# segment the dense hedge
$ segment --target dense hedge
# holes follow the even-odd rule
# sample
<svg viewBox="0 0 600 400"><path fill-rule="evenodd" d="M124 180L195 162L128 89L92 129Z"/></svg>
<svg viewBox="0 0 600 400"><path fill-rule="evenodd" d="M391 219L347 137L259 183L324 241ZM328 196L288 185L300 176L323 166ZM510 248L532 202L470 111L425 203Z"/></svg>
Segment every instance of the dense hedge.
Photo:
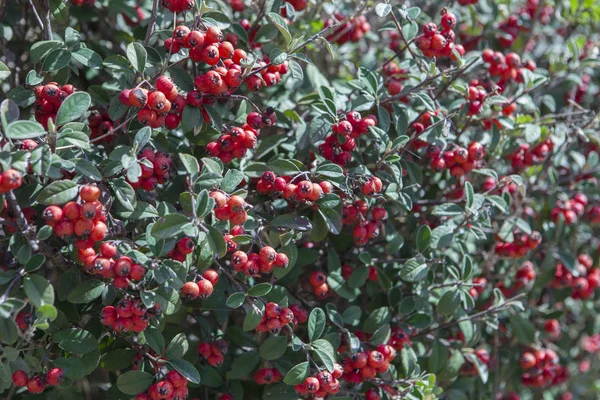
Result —
<svg viewBox="0 0 600 400"><path fill-rule="evenodd" d="M0 273L0 394L7 399L332 399L594 399L599 397L600 321L595 313L599 291L600 176L598 72L600 6L596 1L528 0L433 2L265 0L157 0L138 2L130 0L5 0L0 3Z"/></svg>

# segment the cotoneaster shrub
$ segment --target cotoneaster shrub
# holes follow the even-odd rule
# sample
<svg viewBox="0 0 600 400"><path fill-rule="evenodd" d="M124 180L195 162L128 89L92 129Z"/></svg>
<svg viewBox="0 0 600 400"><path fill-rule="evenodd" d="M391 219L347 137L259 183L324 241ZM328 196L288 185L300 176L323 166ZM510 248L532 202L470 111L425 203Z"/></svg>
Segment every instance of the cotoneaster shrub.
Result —
<svg viewBox="0 0 600 400"><path fill-rule="evenodd" d="M0 393L6 399L266 399L594 399L600 397L598 354L600 350L599 297L600 151L598 146L600 5L593 1L532 0L433 2L262 0L171 0L136 2L128 0L15 0L0 6Z"/></svg>

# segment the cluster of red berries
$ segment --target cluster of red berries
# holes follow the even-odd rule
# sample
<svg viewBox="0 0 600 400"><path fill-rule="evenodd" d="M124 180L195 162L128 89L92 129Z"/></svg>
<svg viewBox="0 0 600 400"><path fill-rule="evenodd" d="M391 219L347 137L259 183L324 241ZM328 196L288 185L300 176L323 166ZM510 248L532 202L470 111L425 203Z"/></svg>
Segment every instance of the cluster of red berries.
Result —
<svg viewBox="0 0 600 400"><path fill-rule="evenodd" d="M214 270L210 269L203 272L198 281L189 281L184 284L181 290L181 296L189 300L193 300L197 298L203 300L207 298L212 294L215 287L219 280L219 274Z"/></svg>
<svg viewBox="0 0 600 400"><path fill-rule="evenodd" d="M537 231L533 231L530 235L519 231L515 231L513 236L514 236L513 242L505 242L498 238L499 241L496 243L495 248L496 254L502 257L520 258L532 250L536 249L542 240L542 235Z"/></svg>
<svg viewBox="0 0 600 400"><path fill-rule="evenodd" d="M265 311L259 324L256 328L256 332L269 332L274 335L277 335L283 327L294 320L294 314L290 308L285 307L281 307L277 304L273 302L266 303Z"/></svg>
<svg viewBox="0 0 600 400"><path fill-rule="evenodd" d="M234 252L231 257L231 262L233 269L237 272L242 273L248 276L256 276L260 273L265 274L271 273L274 267L281 268L286 268L289 263L289 259L287 255L283 253L279 253L273 248L269 246L265 246L260 250L258 254L253 252L248 254L239 250Z"/></svg>
<svg viewBox="0 0 600 400"><path fill-rule="evenodd" d="M266 385L279 382L282 377L281 373L275 368L262 368L254 372L253 378L256 384L262 385Z"/></svg>
<svg viewBox="0 0 600 400"><path fill-rule="evenodd" d="M224 339L219 339L212 342L213 343L203 342L199 343L197 347L197 353L201 355L211 366L215 367L219 367L224 361L224 356L228 351L228 344Z"/></svg>
<svg viewBox="0 0 600 400"><path fill-rule="evenodd" d="M589 299L593 294L595 289L600 287L600 269L593 267L593 260L589 255L583 254L578 256L578 262L576 268L577 274L576 276L563 265L559 263L556 268L554 278L551 285L555 288L572 288L571 297L575 299Z"/></svg>
<svg viewBox="0 0 600 400"><path fill-rule="evenodd" d="M148 309L144 304L140 298L123 298L114 306L107 306L103 308L100 314L100 320L103 325L111 327L114 331L122 333L134 332L138 333L143 331L148 327L150 318L152 316L158 315L161 311L158 305Z"/></svg>
<svg viewBox="0 0 600 400"><path fill-rule="evenodd" d="M377 125L377 118L373 115L369 115L364 118L356 111L351 111L345 114L345 119L333 125L331 134L326 137L325 142L318 147L319 153L324 158L342 166L351 161L352 157L351 151L355 149L356 145L355 139L361 135L368 134L369 128Z"/></svg>
<svg viewBox="0 0 600 400"><path fill-rule="evenodd" d="M176 370L171 370L163 377L165 378L151 385L146 392L138 394L135 398L135 400L184 400L188 398L188 380Z"/></svg>
<svg viewBox="0 0 600 400"><path fill-rule="evenodd" d="M243 225L247 218L247 214L246 209L247 205L245 201L241 196L235 195L229 197L228 199L226 194L220 191L214 191L209 194L215 201L215 207L214 209L215 217L221 221L228 220L235 225Z"/></svg>
<svg viewBox="0 0 600 400"><path fill-rule="evenodd" d="M365 183L362 184L361 190L362 194L367 196L376 194L380 193L383 187L383 183L382 183L381 179L375 176L372 176L367 179Z"/></svg>
<svg viewBox="0 0 600 400"><path fill-rule="evenodd" d="M108 228L105 224L106 218L103 205L99 199L102 191L97 186L91 185L86 185L81 188L79 196L83 204L79 204L75 201L68 202L62 208L56 205L49 206L43 211L42 215L48 225L52 227L55 235L62 238L70 237L74 235L80 238L75 241L75 245L79 250L79 257L82 262L87 258L88 254L95 254L93 247L94 243L104 239Z"/></svg>
<svg viewBox="0 0 600 400"><path fill-rule="evenodd" d="M391 62L384 66L382 73L386 80L386 87L389 94L393 96L400 93L403 88L403 81L407 79L408 70L403 69L398 66L395 62Z"/></svg>
<svg viewBox="0 0 600 400"><path fill-rule="evenodd" d="M517 171L529 166L531 166L542 163L554 150L554 143L550 137L533 147L526 143L521 144L518 149L506 157L511 161L512 168Z"/></svg>
<svg viewBox="0 0 600 400"><path fill-rule="evenodd" d="M351 20L347 21L327 36L327 40L342 45L348 42L358 42L365 34L371 30L371 26L364 15L360 15ZM334 18L328 18L325 22L324 26L325 28L345 19L344 15L340 13L335 13Z"/></svg>
<svg viewBox="0 0 600 400"><path fill-rule="evenodd" d="M288 71L288 63L286 60L284 63L276 65L272 64L270 58L265 55L261 61L257 62L256 67L253 71L260 71L260 77L255 73L251 73L246 80L246 84L249 90L254 92L260 90L263 86L270 87L279 83L282 75L285 75Z"/></svg>
<svg viewBox="0 0 600 400"><path fill-rule="evenodd" d="M375 378L377 373L383 374L389 369L391 361L395 358L396 352L395 348L389 345L383 344L379 344L375 350L368 350L365 352L358 352L342 361L343 371L342 379L352 384L359 384L364 381Z"/></svg>
<svg viewBox="0 0 600 400"><path fill-rule="evenodd" d="M139 108L137 119L142 125L157 128L163 126L169 129L175 129L179 126L181 119L181 114L186 104L185 98L181 96L171 79L166 76L160 76L156 81L156 90L150 91L141 87L136 87L132 89L123 89L119 95L119 101L124 105Z"/></svg>
<svg viewBox="0 0 600 400"><path fill-rule="evenodd" d="M316 201L324 194L330 194L333 190L333 185L327 181L322 181L318 183L314 183L309 181L302 181L297 184L292 183L293 177L289 176L277 177L272 171L265 171L257 183L257 192L260 194L268 194L281 193L286 200L307 201Z"/></svg>
<svg viewBox="0 0 600 400"><path fill-rule="evenodd" d="M468 376L472 376L478 374L478 366L466 357L465 361L461 367L460 374ZM489 366L490 360L490 356L489 352L485 349L478 349L474 352L474 356L481 361L484 365Z"/></svg>
<svg viewBox="0 0 600 400"><path fill-rule="evenodd" d="M312 289L313 294L318 298L323 299L327 297L329 293L330 289L329 285L327 283L327 277L325 273L321 271L315 271L311 273L308 281Z"/></svg>
<svg viewBox="0 0 600 400"><path fill-rule="evenodd" d="M512 12L509 18L498 25L498 29L500 32L498 35L499 44L504 48L510 47L519 36L524 32L528 32L530 28L524 25L537 18L542 25L549 25L551 16L554 15L554 10L552 6L546 3L539 11L539 0L527 0L527 4L515 12Z"/></svg>
<svg viewBox="0 0 600 400"><path fill-rule="evenodd" d="M437 146L431 145L426 141L417 138L419 137L424 131L432 125L432 117L436 117L439 115L439 111L437 108L434 112L428 111L424 112L411 126L417 136L418 137L410 143L415 149L419 149L427 147L428 156L438 154L442 150Z"/></svg>
<svg viewBox="0 0 600 400"><path fill-rule="evenodd" d="M353 237L356 244L363 245L370 239L377 237L379 234L379 222L385 218L387 214L384 208L380 207L375 207L371 212L372 221L365 220L369 210L367 203L364 200L356 199L353 204L344 204L342 210L342 223L345 225L354 225L353 232Z"/></svg>
<svg viewBox="0 0 600 400"><path fill-rule="evenodd" d="M565 201L557 200L556 205L551 211L551 216L553 221L557 222L562 214L566 224L571 225L577 222L578 218L584 215L585 209L588 203L588 199L587 196L581 193L577 193L572 198Z"/></svg>
<svg viewBox="0 0 600 400"><path fill-rule="evenodd" d="M179 240L176 245L165 257L174 260L178 261L183 263L185 260L187 255L193 253L195 246L191 238L186 237Z"/></svg>
<svg viewBox="0 0 600 400"><path fill-rule="evenodd" d="M455 177L461 177L472 170L472 169L477 167L478 162L485 156L485 148L478 142L471 142L467 149L461 147L457 147L453 150L448 150L442 153L438 153L436 158L434 153L430 155L434 157L431 162L431 168L438 172L446 169L450 169L450 174Z"/></svg>
<svg viewBox="0 0 600 400"><path fill-rule="evenodd" d="M194 0L161 0L161 5L166 8L173 13L179 13L188 11L193 8L195 3Z"/></svg>
<svg viewBox="0 0 600 400"><path fill-rule="evenodd" d="M112 135L108 135L113 129L113 122L110 118L107 111L101 112L97 110L92 110L88 118L88 123L91 130L90 138L95 139L103 136L102 142L110 142L112 138Z"/></svg>
<svg viewBox="0 0 600 400"><path fill-rule="evenodd" d="M230 163L234 158L239 159L244 157L249 149L254 149L257 144L257 139L261 128L274 125L276 121L275 109L269 108L263 113L253 112L249 114L246 119L246 123L241 127L233 127L226 131L215 141L208 143L206 147L207 152L213 157L217 157L224 163Z"/></svg>
<svg viewBox="0 0 600 400"><path fill-rule="evenodd" d="M498 85L502 90L508 83L512 82L523 83L523 70L526 69L532 71L536 70L536 64L531 60L523 62L518 54L514 52L511 52L505 55L501 52L488 49L484 49L482 53L482 58L485 63L489 64L488 71L491 76L500 78Z"/></svg>
<svg viewBox="0 0 600 400"><path fill-rule="evenodd" d="M566 380L568 372L565 368L559 365L559 360L558 356L554 350L547 348L543 349L527 351L523 353L520 359L521 368L526 371L522 374L521 378L523 385L530 387L539 388L562 383Z"/></svg>
<svg viewBox="0 0 600 400"><path fill-rule="evenodd" d="M387 344L393 347L396 351L400 351L404 348L404 344L411 345L411 339L409 333L401 328L395 327L392 330L391 335L389 339Z"/></svg>
<svg viewBox="0 0 600 400"><path fill-rule="evenodd" d="M14 169L8 169L0 174L0 194L9 192L11 190L18 189L22 184L22 176L20 172Z"/></svg>
<svg viewBox="0 0 600 400"><path fill-rule="evenodd" d="M484 88L480 86L478 80L471 81L467 91L468 111L468 115L478 115L481 111L483 107L486 98L488 94Z"/></svg>
<svg viewBox="0 0 600 400"><path fill-rule="evenodd" d="M20 311L17 315L15 319L15 321L20 330L24 331L26 330L31 326L35 319L32 313L30 312L24 311Z"/></svg>
<svg viewBox="0 0 600 400"><path fill-rule="evenodd" d="M129 257L125 256L117 256L117 245L111 242L104 242L100 247L98 255L92 246L85 248L80 248L78 251L79 260L84 264L84 269L87 273L98 275L105 279L112 279L113 286L118 289L126 289L129 285L130 281L139 281L145 278L146 268L136 263Z"/></svg>
<svg viewBox="0 0 600 400"><path fill-rule="evenodd" d="M522 288L530 285L535 280L537 275L532 262L526 260L517 271L511 287L506 287L502 282L498 282L496 286L505 296L513 296L516 292Z"/></svg>
<svg viewBox="0 0 600 400"><path fill-rule="evenodd" d="M423 33L415 39L417 46L422 52L425 57L429 58L434 57L438 58L443 57L448 57L455 58L454 51L463 56L465 51L462 45L454 43L456 37L453 29L457 24L456 16L444 8L441 18L441 25L442 29L438 31L438 26L432 22L426 23L423 27Z"/></svg>
<svg viewBox="0 0 600 400"><path fill-rule="evenodd" d="M64 371L60 368L56 367L49 370L46 374L40 375L34 375L29 377L25 370L17 370L12 375L13 384L17 387L26 387L29 393L38 394L43 392L47 385L55 386L59 386L64 379Z"/></svg>
<svg viewBox="0 0 600 400"><path fill-rule="evenodd" d="M50 82L42 86L43 85L39 85L34 88L34 92L36 99L34 103L34 114L36 121L40 123L46 130L48 126L48 121L50 118L54 122L56 119L56 115L63 101L76 90L72 84L60 85L56 82Z"/></svg>
<svg viewBox="0 0 600 400"><path fill-rule="evenodd" d="M166 183L170 177L170 169L172 164L172 160L169 154L165 154L146 147L138 156L139 164L141 169L141 173L136 182L131 181L127 176L126 181L130 184L132 188L136 190L141 189L145 191L153 191L160 184Z"/></svg>
<svg viewBox="0 0 600 400"><path fill-rule="evenodd" d="M319 372L316 376L307 377L302 383L294 386L295 391L300 395L309 395L313 398L323 398L329 394L334 394L338 393L340 386L339 378L341 378L343 373L342 367L337 362L334 366L333 372L323 371Z"/></svg>
<svg viewBox="0 0 600 400"><path fill-rule="evenodd" d="M348 280L352 274L354 270L355 269L351 266L346 264L347 265L342 265L341 270L342 277L346 280ZM368 269L368 275L367 280L374 282L377 282L378 278L378 272L376 267L374 266L369 266Z"/></svg>
<svg viewBox="0 0 600 400"><path fill-rule="evenodd" d="M458 0L458 4L462 5L463 6L479 4L478 3L479 0Z"/></svg>

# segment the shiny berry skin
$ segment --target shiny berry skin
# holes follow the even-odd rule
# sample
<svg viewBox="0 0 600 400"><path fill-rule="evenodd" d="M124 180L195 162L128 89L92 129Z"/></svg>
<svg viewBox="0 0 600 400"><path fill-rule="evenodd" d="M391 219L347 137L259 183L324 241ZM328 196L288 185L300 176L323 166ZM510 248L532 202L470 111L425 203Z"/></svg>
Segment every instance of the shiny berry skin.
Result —
<svg viewBox="0 0 600 400"><path fill-rule="evenodd" d="M437 27L435 23L431 22L427 23L423 26L423 32L424 36L430 38L434 36L437 31Z"/></svg>
<svg viewBox="0 0 600 400"><path fill-rule="evenodd" d="M453 13L448 12L442 16L441 19L441 24L444 28L449 30L453 29L456 25L457 21L456 22L456 17Z"/></svg>
<svg viewBox="0 0 600 400"><path fill-rule="evenodd" d="M15 386L22 387L26 386L28 381L27 373L23 370L16 370L12 375L12 380Z"/></svg>
<svg viewBox="0 0 600 400"><path fill-rule="evenodd" d="M208 280L204 279L197 282L197 285L199 289L199 298L201 299L205 299L209 297L212 293L214 289L212 283Z"/></svg>
<svg viewBox="0 0 600 400"><path fill-rule="evenodd" d="M197 283L193 282L189 281L191 282L186 282L183 286L181 290L181 295L189 300L193 300L198 297L200 293L200 289Z"/></svg>
<svg viewBox="0 0 600 400"><path fill-rule="evenodd" d="M194 244L191 238L183 238L177 242L177 250L182 254L186 255L192 253L194 249Z"/></svg>
<svg viewBox="0 0 600 400"><path fill-rule="evenodd" d="M56 367L49 370L46 376L47 383L53 386L57 386L61 384L64 379L64 374L62 369Z"/></svg>
<svg viewBox="0 0 600 400"><path fill-rule="evenodd" d="M30 393L36 394L40 393L44 391L46 387L46 383L44 378L41 376L35 376L31 378L30 378L27 383L27 388Z"/></svg>

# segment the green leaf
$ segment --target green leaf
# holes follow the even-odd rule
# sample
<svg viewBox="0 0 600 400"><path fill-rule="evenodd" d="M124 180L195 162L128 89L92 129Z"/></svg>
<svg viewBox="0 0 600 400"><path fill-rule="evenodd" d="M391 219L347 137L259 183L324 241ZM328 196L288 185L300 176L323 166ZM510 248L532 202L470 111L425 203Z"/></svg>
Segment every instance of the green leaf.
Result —
<svg viewBox="0 0 600 400"><path fill-rule="evenodd" d="M391 335L391 328L389 324L385 324L376 330L371 337L369 341L370 344L374 346L387 343Z"/></svg>
<svg viewBox="0 0 600 400"><path fill-rule="evenodd" d="M300 231L307 231L312 229L312 224L309 219L303 216L297 216L290 214L284 214L274 218L269 225L272 227L280 227L299 230Z"/></svg>
<svg viewBox="0 0 600 400"><path fill-rule="evenodd" d="M289 371L286 375L284 379L284 383L291 385L297 385L302 383L309 375L309 362L303 362L298 364L291 369Z"/></svg>
<svg viewBox="0 0 600 400"><path fill-rule="evenodd" d="M36 42L31 46L30 51L30 55L32 63L37 63L43 59L54 50L58 49L64 46L64 44L62 41L54 40L48 40L46 41L42 41Z"/></svg>
<svg viewBox="0 0 600 400"><path fill-rule="evenodd" d="M373 333L382 325L389 323L391 316L390 311L388 307L379 307L369 314L363 325L363 330L367 333Z"/></svg>
<svg viewBox="0 0 600 400"><path fill-rule="evenodd" d="M348 287L352 289L362 287L366 282L368 277L369 269L366 265L361 265L353 270L351 275L348 281Z"/></svg>
<svg viewBox="0 0 600 400"><path fill-rule="evenodd" d="M73 121L83 116L83 114L87 111L91 104L91 96L85 92L75 92L68 96L61 105L56 116L55 125L60 126L64 125L65 123Z"/></svg>
<svg viewBox="0 0 600 400"><path fill-rule="evenodd" d="M200 166L196 158L188 154L183 153L179 153L179 157L183 165L186 170L192 177L192 180L198 174L200 170Z"/></svg>
<svg viewBox="0 0 600 400"><path fill-rule="evenodd" d="M220 257L224 257L227 252L227 246L222 234L218 230L212 226L207 226L208 231L208 243L214 254Z"/></svg>
<svg viewBox="0 0 600 400"><path fill-rule="evenodd" d="M200 384L200 376L196 368L189 362L183 359L171 359L167 362L185 378L189 381L195 384Z"/></svg>
<svg viewBox="0 0 600 400"><path fill-rule="evenodd" d="M402 280L409 282L416 282L424 279L427 273L428 269L427 263L419 263L416 259L412 259L405 263L400 272L400 276Z"/></svg>
<svg viewBox="0 0 600 400"><path fill-rule="evenodd" d="M438 302L437 307L437 311L439 315L445 316L452 315L457 309L461 302L461 298L460 291L456 288L451 288L445 292Z"/></svg>
<svg viewBox="0 0 600 400"><path fill-rule="evenodd" d="M124 207L127 210L133 212L137 204L137 199L135 194L135 190L131 186L123 177L118 179L112 179L108 181L109 185L114 193L120 205Z"/></svg>
<svg viewBox="0 0 600 400"><path fill-rule="evenodd" d="M257 351L253 351L251 352L247 352L235 357L230 370L227 374L227 378L230 380L235 379L239 379L244 378L248 375L252 373L260 363L260 357Z"/></svg>
<svg viewBox="0 0 600 400"><path fill-rule="evenodd" d="M510 324L515 335L520 343L524 345L530 345L535 340L535 336L536 330L534 326L530 320L524 318L518 314L513 314L515 315L510 316Z"/></svg>
<svg viewBox="0 0 600 400"><path fill-rule="evenodd" d="M316 353L323 364L329 372L333 372L334 368L334 364L336 361L335 356L336 352L332 344L328 341L324 339L319 339L311 343L311 349Z"/></svg>
<svg viewBox="0 0 600 400"><path fill-rule="evenodd" d="M433 229L431 236L431 242L430 244L431 248L436 249L447 247L452 243L453 235L453 229L448 226L442 225Z"/></svg>
<svg viewBox="0 0 600 400"><path fill-rule="evenodd" d="M164 356L166 359L179 358L183 357L187 352L189 348L189 343L187 339L186 333L179 333L173 338L167 347L165 351Z"/></svg>
<svg viewBox="0 0 600 400"><path fill-rule="evenodd" d="M42 276L33 274L25 277L23 281L24 292L33 305L38 308L46 304L52 305L54 302L54 290L52 285Z"/></svg>
<svg viewBox="0 0 600 400"><path fill-rule="evenodd" d="M79 194L79 188L78 184L70 180L62 180L53 182L40 191L37 197L37 201L41 204L46 205L62 205L74 199Z"/></svg>
<svg viewBox="0 0 600 400"><path fill-rule="evenodd" d="M152 228L151 231L152 236L159 239L166 239L174 237L182 232L183 227L190 223L188 217L182 214L178 213L172 213L159 218Z"/></svg>
<svg viewBox="0 0 600 400"><path fill-rule="evenodd" d="M4 63L0 62L0 82L1 82L10 76L10 70Z"/></svg>
<svg viewBox="0 0 600 400"><path fill-rule="evenodd" d="M57 332L52 335L52 339L64 350L72 353L81 354L87 354L97 349L98 345L98 341L94 335L87 331L77 328L69 328Z"/></svg>
<svg viewBox="0 0 600 400"><path fill-rule="evenodd" d="M268 283L260 283L248 289L247 294L247 295L252 296L257 296L255 297L263 296L267 294L271 291L272 287L272 285Z"/></svg>
<svg viewBox="0 0 600 400"><path fill-rule="evenodd" d="M249 331L255 329L260 323L262 319L263 313L259 308L254 305L252 305L249 309L243 323L243 331Z"/></svg>
<svg viewBox="0 0 600 400"><path fill-rule="evenodd" d="M6 318L2 317L0 320L0 341L6 344L11 344L15 342L19 336L18 335L18 328L15 322L12 318Z"/></svg>
<svg viewBox="0 0 600 400"><path fill-rule="evenodd" d="M71 59L71 52L65 49L56 49L51 52L44 60L42 67L42 71L56 71L61 69L67 66Z"/></svg>
<svg viewBox="0 0 600 400"><path fill-rule="evenodd" d="M92 50L88 48L82 47L72 52L72 58L78 62L89 68L98 69L102 66L103 61L99 54Z"/></svg>
<svg viewBox="0 0 600 400"><path fill-rule="evenodd" d="M10 139L20 140L34 138L41 136L46 134L46 131L41 124L33 121L14 121L7 126L6 132L6 136Z"/></svg>
<svg viewBox="0 0 600 400"><path fill-rule="evenodd" d="M270 21L275 25L285 40L286 46L288 46L292 39L292 37L288 29L287 24L283 18L278 14L271 11L267 16Z"/></svg>
<svg viewBox="0 0 600 400"><path fill-rule="evenodd" d="M238 170L230 169L225 175L221 184L221 189L227 193L231 193L235 191L238 185L242 182L244 178L244 174Z"/></svg>
<svg viewBox="0 0 600 400"><path fill-rule="evenodd" d="M106 285L103 281L97 280L92 279L92 280L85 281L76 286L67 296L67 300L72 303L77 304L89 303L99 297L103 292Z"/></svg>
<svg viewBox="0 0 600 400"><path fill-rule="evenodd" d="M127 45L126 51L126 55L131 64L138 72L143 73L145 69L147 57L147 52L145 48L140 43L134 42Z"/></svg>
<svg viewBox="0 0 600 400"><path fill-rule="evenodd" d="M454 216L463 215L465 210L457 204L451 203L446 203L437 206L432 210L432 215L437 216Z"/></svg>
<svg viewBox="0 0 600 400"><path fill-rule="evenodd" d="M321 207L317 210L320 216L324 221L329 231L337 236L341 232L342 228L342 223L340 214L332 208L326 207Z"/></svg>
<svg viewBox="0 0 600 400"><path fill-rule="evenodd" d="M86 178L93 181L99 181L103 178L100 172L92 162L87 160L81 159L77 159L73 160L75 167L76 172Z"/></svg>
<svg viewBox="0 0 600 400"><path fill-rule="evenodd" d="M165 349L165 340L162 334L158 328L151 326L149 326L143 333L147 344L158 354L162 354Z"/></svg>
<svg viewBox="0 0 600 400"><path fill-rule="evenodd" d="M422 225L417 232L417 237L416 241L418 250L422 253L429 247L431 240L431 231L430 227L426 225Z"/></svg>
<svg viewBox="0 0 600 400"><path fill-rule="evenodd" d="M117 386L120 391L128 395L136 395L141 393L145 391L152 385L154 377L148 373L138 370L133 370L125 373L119 376L117 380Z"/></svg>
<svg viewBox="0 0 600 400"><path fill-rule="evenodd" d="M229 307L234 308L238 308L244 303L245 299L245 293L241 292L237 292L232 294L231 294L226 301L226 305Z"/></svg>
<svg viewBox="0 0 600 400"><path fill-rule="evenodd" d="M278 359L283 356L287 348L287 336L271 336L263 342L259 349L259 353L262 358L269 361Z"/></svg>
<svg viewBox="0 0 600 400"><path fill-rule="evenodd" d="M308 323L308 329L309 339L311 342L316 340L320 338L324 331L326 326L326 316L324 311L320 308L316 308L312 310L309 316Z"/></svg>

